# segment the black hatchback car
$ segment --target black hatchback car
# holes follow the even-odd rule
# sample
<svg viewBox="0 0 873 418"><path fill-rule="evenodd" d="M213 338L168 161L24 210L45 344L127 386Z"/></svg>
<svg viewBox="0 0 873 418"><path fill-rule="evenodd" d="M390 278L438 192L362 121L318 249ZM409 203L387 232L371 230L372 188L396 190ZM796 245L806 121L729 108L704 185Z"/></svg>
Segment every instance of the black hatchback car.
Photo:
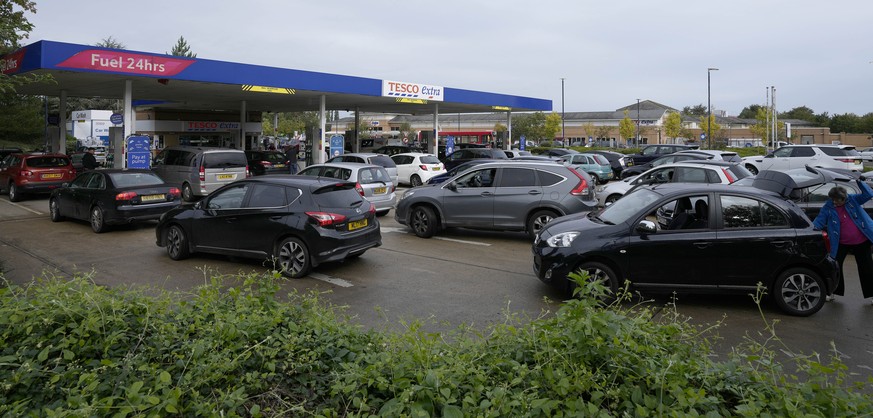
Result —
<svg viewBox="0 0 873 418"><path fill-rule="evenodd" d="M325 178L283 175L250 178L228 184L196 203L171 210L162 216L156 229L156 245L165 247L170 258L178 261L198 252L267 260L284 275L293 278L303 277L322 263L358 257L368 250L381 245L380 225L375 215L375 207L357 192L354 183Z"/></svg>
<svg viewBox="0 0 873 418"><path fill-rule="evenodd" d="M615 293L626 279L636 290L657 292L720 293L753 293L760 282L779 307L790 315L807 316L819 311L837 284L839 271L836 261L829 257L826 239L821 231L814 230L810 220L793 202L775 193L751 187L669 183L636 190L601 211L556 219L540 231L533 244L534 270L540 280L570 292L577 285L567 277L573 272L586 271L591 279L600 280ZM684 221L670 223L670 229L659 226L657 217L665 208L682 210L673 217Z"/></svg>
<svg viewBox="0 0 873 418"><path fill-rule="evenodd" d="M245 152L251 174L257 176L271 174L290 174L290 169L288 165L288 161L284 152L267 150L246 150Z"/></svg>
<svg viewBox="0 0 873 418"><path fill-rule="evenodd" d="M476 159L507 160L508 158L503 150L488 148L467 148L456 150L452 153L441 160L444 164L446 171L465 162Z"/></svg>

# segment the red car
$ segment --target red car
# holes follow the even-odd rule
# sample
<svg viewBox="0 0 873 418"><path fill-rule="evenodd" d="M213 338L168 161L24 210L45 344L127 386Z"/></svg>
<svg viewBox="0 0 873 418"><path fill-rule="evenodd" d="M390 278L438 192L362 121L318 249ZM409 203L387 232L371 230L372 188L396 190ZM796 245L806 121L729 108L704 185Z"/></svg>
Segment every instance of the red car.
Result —
<svg viewBox="0 0 873 418"><path fill-rule="evenodd" d="M10 201L15 202L20 201L25 193L49 193L54 189L74 179L76 172L69 157L63 154L43 153L15 153L7 156L0 164L0 193L8 192Z"/></svg>

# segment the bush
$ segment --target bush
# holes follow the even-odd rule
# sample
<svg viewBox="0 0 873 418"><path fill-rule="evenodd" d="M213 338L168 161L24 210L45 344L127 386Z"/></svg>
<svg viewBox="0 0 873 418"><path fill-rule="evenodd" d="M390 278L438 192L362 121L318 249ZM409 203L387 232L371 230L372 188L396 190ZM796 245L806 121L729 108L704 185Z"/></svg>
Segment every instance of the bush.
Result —
<svg viewBox="0 0 873 418"><path fill-rule="evenodd" d="M601 306L603 287L585 283L582 297L566 302L555 314L525 322L512 315L481 333L465 327L449 335L426 333L421 323L412 323L404 333L382 333L362 330L314 293L277 297L279 274L267 277L253 275L213 280L190 296L145 289L112 289L96 285L88 275L65 280L51 276L26 287L10 286L0 289L0 413L4 416L165 416L382 416L507 417L530 416L856 416L873 414L867 386L843 384L845 367L836 360L824 365L802 356L795 356L802 381L776 362L773 350L755 344L721 362L713 360L708 343L708 327L694 327L675 315L655 322L650 308L619 303Z"/></svg>

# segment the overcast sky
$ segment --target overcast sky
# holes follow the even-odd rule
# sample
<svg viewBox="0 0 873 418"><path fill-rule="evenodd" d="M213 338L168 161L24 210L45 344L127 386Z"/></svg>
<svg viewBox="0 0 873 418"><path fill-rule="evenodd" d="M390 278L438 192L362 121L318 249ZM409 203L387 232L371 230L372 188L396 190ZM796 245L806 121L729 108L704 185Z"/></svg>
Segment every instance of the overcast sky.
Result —
<svg viewBox="0 0 873 418"><path fill-rule="evenodd" d="M711 73L711 106L735 116L749 104L765 104L768 86L775 86L777 108L781 112L805 105L817 113L865 115L873 110L873 0L746 0L590 1L444 0L292 1L240 0L184 1L36 1L37 13L27 16L35 27L24 44L46 40L92 45L111 36L132 51L168 53L182 35L199 58L419 83L553 100L553 111L562 112L562 82L565 112L611 110L648 99L679 109L707 102L707 67L719 68Z"/></svg>

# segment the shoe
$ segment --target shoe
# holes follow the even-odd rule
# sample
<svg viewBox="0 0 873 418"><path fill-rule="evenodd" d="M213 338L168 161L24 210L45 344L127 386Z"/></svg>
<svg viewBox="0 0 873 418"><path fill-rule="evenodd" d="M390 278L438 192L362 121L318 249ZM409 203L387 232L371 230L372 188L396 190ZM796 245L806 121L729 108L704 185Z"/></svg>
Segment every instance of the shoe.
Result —
<svg viewBox="0 0 873 418"><path fill-rule="evenodd" d="M835 297L832 295L827 295L826 298L826 302L830 302L835 300Z"/></svg>

